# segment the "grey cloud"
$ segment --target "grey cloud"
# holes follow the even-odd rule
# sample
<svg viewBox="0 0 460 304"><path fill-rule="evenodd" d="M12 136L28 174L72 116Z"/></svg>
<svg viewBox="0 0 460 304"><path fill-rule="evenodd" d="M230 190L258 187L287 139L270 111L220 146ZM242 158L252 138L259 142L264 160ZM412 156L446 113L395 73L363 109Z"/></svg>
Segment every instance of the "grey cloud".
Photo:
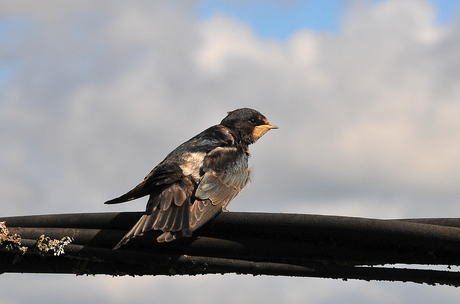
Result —
<svg viewBox="0 0 460 304"><path fill-rule="evenodd" d="M102 202L131 188L175 146L222 119L227 111L246 106L258 109L281 128L268 134L251 148L255 175L252 183L228 208L233 211L303 212L379 217L452 216L456 214L460 177L459 62L459 26L439 27L434 20L434 8L425 2L406 0L368 4L355 1L344 18L342 33L330 34L301 30L288 41L261 40L244 24L221 15L205 21L194 18L193 4L141 1L125 2L46 2L37 7L31 2L0 4L0 15L13 26L0 45L0 56L14 73L0 92L0 192L2 215L143 210L145 202L141 201L114 207L103 206ZM367 302L377 296L392 294L396 303L408 303L409 295L454 302L451 289L433 289L411 285L276 278L253 278L236 276L188 278L78 278L66 276L61 280L45 276L38 286L63 290L68 283L90 290L87 301L122 302L127 299L145 299L153 285L165 286L165 290L182 290L175 297L179 300L191 298L203 303L265 300L269 303L327 302L340 296L351 303ZM42 276L7 276L13 286L25 281L35 286ZM199 283L210 285L223 294L197 292ZM29 294L4 299L8 303L29 303ZM157 298L164 299L171 294L157 290ZM55 303L61 302L65 295L57 293ZM231 292L235 285L244 299ZM320 289L339 290L325 294Z"/></svg>

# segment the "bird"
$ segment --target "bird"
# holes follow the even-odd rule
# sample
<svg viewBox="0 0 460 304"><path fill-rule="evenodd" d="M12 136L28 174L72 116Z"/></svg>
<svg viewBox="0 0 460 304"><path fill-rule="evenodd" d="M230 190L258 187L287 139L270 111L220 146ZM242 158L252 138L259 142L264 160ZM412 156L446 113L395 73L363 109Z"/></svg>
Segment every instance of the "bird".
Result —
<svg viewBox="0 0 460 304"><path fill-rule="evenodd" d="M105 204L116 204L126 202L149 195L145 212L138 221L113 249L117 249L124 245L131 239L142 235L146 232L152 230L159 230L163 232L157 239L159 243L170 242L182 237L189 237L199 228L222 212L247 184L251 177L251 171L248 166L248 160L250 156L248 146L254 143L267 132L278 127L270 124L266 117L256 110L248 108L241 108L230 112L219 124L212 126L180 145L166 156L140 183L127 193L105 202Z"/></svg>

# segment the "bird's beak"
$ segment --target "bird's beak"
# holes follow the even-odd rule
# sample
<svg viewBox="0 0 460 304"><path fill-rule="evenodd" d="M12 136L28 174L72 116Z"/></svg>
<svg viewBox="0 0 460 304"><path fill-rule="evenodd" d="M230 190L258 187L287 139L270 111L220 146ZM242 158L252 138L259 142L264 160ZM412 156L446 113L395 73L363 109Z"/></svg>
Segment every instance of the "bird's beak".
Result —
<svg viewBox="0 0 460 304"><path fill-rule="evenodd" d="M267 124L269 125L262 125L265 127L269 129L269 130L272 129L278 129L278 126L274 125L273 125Z"/></svg>
<svg viewBox="0 0 460 304"><path fill-rule="evenodd" d="M272 129L278 129L278 127L274 125L268 124L264 125L260 125L255 127L253 132L253 136L256 142L260 137L261 137L267 132Z"/></svg>

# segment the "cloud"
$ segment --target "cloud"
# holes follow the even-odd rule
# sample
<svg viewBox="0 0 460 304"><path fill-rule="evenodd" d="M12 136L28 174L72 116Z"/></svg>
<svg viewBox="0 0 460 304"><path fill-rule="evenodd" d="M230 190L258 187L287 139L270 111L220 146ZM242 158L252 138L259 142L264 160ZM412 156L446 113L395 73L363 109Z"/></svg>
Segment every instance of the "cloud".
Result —
<svg viewBox="0 0 460 304"><path fill-rule="evenodd" d="M252 184L228 206L231 211L297 212L379 217L450 217L456 214L460 176L460 95L459 24L440 27L435 22L434 8L427 2L390 0L377 3L352 2L344 18L341 32L332 34L301 29L285 42L258 38L248 25L222 15L199 21L194 14L194 4L143 1L99 3L77 1L16 4L10 1L0 4L0 15L8 26L1 38L0 53L10 73L0 92L0 193L2 216L52 213L142 210L146 203L142 200L118 206L104 206L102 202L129 190L176 146L224 117L227 111L242 107L254 107L281 128L269 133L251 148L255 174ZM453 301L451 289L434 289L412 285L283 278L257 278L237 276L217 276L185 278L85 278L45 276L24 276L8 275L8 281L42 287L77 285L89 290L88 301L121 302L127 298L144 299L157 284L155 298L166 299L173 294L177 300L193 298L201 302L257 300L296 303L311 299L317 303L340 297L354 302L367 302L391 291L395 303L408 303L408 294ZM16 298L7 298L6 303L30 303L29 293ZM328 293L317 292L324 289L339 291ZM66 296L59 292L56 297L61 300Z"/></svg>

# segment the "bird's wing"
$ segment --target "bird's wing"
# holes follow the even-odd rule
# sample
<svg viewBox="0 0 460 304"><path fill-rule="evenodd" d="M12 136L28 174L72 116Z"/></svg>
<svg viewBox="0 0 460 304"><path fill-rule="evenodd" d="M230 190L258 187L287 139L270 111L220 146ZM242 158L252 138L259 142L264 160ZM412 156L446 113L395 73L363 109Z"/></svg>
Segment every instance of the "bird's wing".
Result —
<svg viewBox="0 0 460 304"><path fill-rule="evenodd" d="M176 232L186 236L191 236L190 219L190 201L195 188L195 184L189 176L183 176L171 184L166 184L155 187L148 201L145 213L133 227L114 248L114 250L125 244L132 238L139 236L150 230L160 230L166 233L168 237L165 241L171 241L176 238Z"/></svg>
<svg viewBox="0 0 460 304"><path fill-rule="evenodd" d="M210 151L221 146L232 144L233 140L228 130L222 126L217 125L209 128L182 144L175 149L157 166L147 175L143 181L134 188L125 194L109 201L104 204L114 204L121 203L136 199L151 194L155 191L157 186L172 184L180 180L184 175L183 169L179 165L180 162L184 162L183 156L197 155L201 153L204 155ZM195 174L199 175L199 168L193 168L193 163L190 163L189 169L197 169Z"/></svg>
<svg viewBox="0 0 460 304"><path fill-rule="evenodd" d="M134 188L125 194L121 196L105 202L105 204L114 204L121 203L136 199L150 194L155 191L155 188L164 185L169 185L181 180L183 175L182 170L178 165L174 163L162 162L156 167L145 177L143 181Z"/></svg>
<svg viewBox="0 0 460 304"><path fill-rule="evenodd" d="M213 150L205 157L203 164L203 172L205 172L199 183L195 193L196 201L191 205L190 223L190 227L192 231L197 229L221 212L229 203L246 185L250 178L250 171L248 168L248 155L234 147L221 147Z"/></svg>

